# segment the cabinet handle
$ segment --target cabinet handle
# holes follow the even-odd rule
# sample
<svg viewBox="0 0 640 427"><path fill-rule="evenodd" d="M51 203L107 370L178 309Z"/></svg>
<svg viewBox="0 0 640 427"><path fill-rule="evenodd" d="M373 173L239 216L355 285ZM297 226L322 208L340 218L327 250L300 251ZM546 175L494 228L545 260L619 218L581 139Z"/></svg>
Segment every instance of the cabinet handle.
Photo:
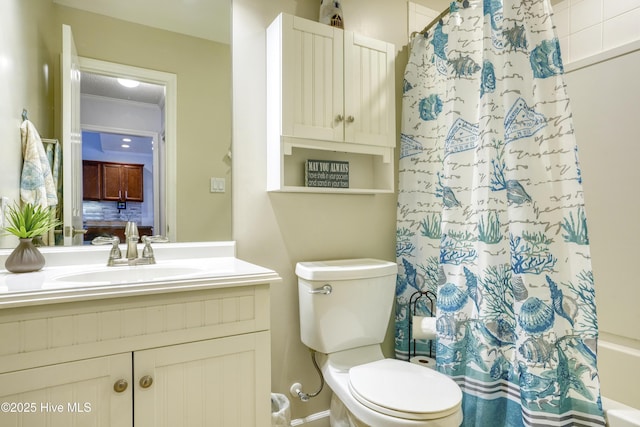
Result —
<svg viewBox="0 0 640 427"><path fill-rule="evenodd" d="M139 383L140 387L144 389L145 389L149 388L152 384L153 383L153 379L151 376L147 375L141 377Z"/></svg>
<svg viewBox="0 0 640 427"><path fill-rule="evenodd" d="M355 120L354 116L350 115L346 118L346 122L349 123L353 123Z"/></svg>
<svg viewBox="0 0 640 427"><path fill-rule="evenodd" d="M120 393L124 392L127 388L128 386L128 382L124 379L119 379L114 383L113 388L115 392Z"/></svg>
<svg viewBox="0 0 640 427"><path fill-rule="evenodd" d="M336 122L338 122L338 123L343 121L344 120L344 116L342 114L338 114L336 117Z"/></svg>

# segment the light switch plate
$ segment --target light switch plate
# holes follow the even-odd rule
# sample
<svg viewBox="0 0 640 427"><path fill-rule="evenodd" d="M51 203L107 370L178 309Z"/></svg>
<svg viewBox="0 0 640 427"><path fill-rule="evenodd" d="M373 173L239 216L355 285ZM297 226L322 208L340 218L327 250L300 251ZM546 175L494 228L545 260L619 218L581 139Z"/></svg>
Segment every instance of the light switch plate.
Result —
<svg viewBox="0 0 640 427"><path fill-rule="evenodd" d="M210 180L210 192L213 193L224 193L226 185L225 180L226 179L222 178L211 177Z"/></svg>

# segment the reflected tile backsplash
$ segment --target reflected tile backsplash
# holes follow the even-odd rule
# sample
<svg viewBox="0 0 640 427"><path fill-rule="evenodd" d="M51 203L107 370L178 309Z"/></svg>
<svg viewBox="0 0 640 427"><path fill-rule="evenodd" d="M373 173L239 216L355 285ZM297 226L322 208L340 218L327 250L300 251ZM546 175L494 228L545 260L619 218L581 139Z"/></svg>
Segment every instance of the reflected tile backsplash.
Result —
<svg viewBox="0 0 640 427"><path fill-rule="evenodd" d="M139 225L142 221L142 202L126 202L126 209L118 209L118 205L117 202L109 201L83 201L83 221L136 221Z"/></svg>

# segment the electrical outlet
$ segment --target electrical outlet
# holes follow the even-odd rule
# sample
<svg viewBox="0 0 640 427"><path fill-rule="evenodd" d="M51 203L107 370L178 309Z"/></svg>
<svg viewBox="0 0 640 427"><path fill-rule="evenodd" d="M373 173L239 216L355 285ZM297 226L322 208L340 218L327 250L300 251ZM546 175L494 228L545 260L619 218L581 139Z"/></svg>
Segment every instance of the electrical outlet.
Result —
<svg viewBox="0 0 640 427"><path fill-rule="evenodd" d="M213 193L224 193L225 191L225 179L223 178L219 178L211 177L210 180L210 192Z"/></svg>

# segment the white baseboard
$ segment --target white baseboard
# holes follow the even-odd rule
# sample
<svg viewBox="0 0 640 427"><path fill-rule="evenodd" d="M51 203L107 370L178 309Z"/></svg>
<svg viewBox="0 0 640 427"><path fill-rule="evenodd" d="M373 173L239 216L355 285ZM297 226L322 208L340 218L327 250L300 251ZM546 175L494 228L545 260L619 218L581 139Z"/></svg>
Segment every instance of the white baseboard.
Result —
<svg viewBox="0 0 640 427"><path fill-rule="evenodd" d="M329 410L324 411L312 414L306 417L292 420L290 425L293 427L301 426L308 427L329 427Z"/></svg>

